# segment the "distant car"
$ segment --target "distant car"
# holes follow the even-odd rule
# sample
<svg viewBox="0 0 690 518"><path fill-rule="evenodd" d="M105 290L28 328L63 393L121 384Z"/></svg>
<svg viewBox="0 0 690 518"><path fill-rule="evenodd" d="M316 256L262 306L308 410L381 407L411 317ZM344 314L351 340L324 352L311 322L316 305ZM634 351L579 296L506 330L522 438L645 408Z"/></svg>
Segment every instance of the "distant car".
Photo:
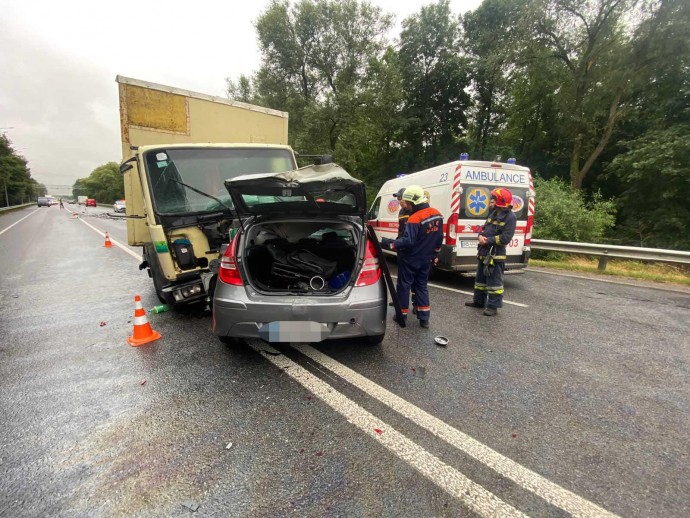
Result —
<svg viewBox="0 0 690 518"><path fill-rule="evenodd" d="M40 207L44 206L46 207L50 207L50 201L48 198L44 197L38 197L37 200L37 206Z"/></svg>
<svg viewBox="0 0 690 518"><path fill-rule="evenodd" d="M126 204L125 200L116 200L113 205L113 209L116 213L120 212L124 213L126 210Z"/></svg>
<svg viewBox="0 0 690 518"><path fill-rule="evenodd" d="M87 199L85 203L85 206L89 206L96 207L96 200L94 199Z"/></svg>

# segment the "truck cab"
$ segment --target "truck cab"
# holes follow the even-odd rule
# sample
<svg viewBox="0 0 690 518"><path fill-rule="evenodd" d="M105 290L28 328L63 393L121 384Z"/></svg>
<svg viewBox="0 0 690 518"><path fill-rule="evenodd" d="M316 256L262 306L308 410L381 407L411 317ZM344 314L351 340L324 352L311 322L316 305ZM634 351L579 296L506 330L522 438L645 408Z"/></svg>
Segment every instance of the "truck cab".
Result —
<svg viewBox="0 0 690 518"><path fill-rule="evenodd" d="M178 144L165 146L144 146L136 150L134 156L122 165L125 184L127 230L129 244L143 247L143 262L139 268L146 268L153 281L160 302L175 305L206 297L210 282L204 278L213 262L218 259L221 246L227 243L236 221L233 204L224 185L225 180L248 174L285 172L296 168L295 157L290 147L243 144Z"/></svg>

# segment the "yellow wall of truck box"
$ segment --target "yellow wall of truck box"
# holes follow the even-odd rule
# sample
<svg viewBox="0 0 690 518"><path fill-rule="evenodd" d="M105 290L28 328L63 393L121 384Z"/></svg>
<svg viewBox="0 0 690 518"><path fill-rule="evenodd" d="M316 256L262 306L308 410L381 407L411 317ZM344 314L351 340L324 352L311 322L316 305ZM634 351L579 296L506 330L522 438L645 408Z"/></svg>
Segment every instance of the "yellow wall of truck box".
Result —
<svg viewBox="0 0 690 518"><path fill-rule="evenodd" d="M128 241L129 246L138 246L151 242L151 237L147 226L146 213L144 209L144 197L142 187L141 180L136 163L130 163L133 167L124 173L123 177L126 203L125 207Z"/></svg>
<svg viewBox="0 0 690 518"><path fill-rule="evenodd" d="M228 100L118 76L120 105L121 136L123 160L131 156L130 146L158 145L192 143L258 143L288 145L288 117L286 113Z"/></svg>
<svg viewBox="0 0 690 518"><path fill-rule="evenodd" d="M167 132L188 133L189 122L188 118L187 103L185 97L157 90L153 90L130 85L126 85L127 113L128 122L130 126L138 126Z"/></svg>

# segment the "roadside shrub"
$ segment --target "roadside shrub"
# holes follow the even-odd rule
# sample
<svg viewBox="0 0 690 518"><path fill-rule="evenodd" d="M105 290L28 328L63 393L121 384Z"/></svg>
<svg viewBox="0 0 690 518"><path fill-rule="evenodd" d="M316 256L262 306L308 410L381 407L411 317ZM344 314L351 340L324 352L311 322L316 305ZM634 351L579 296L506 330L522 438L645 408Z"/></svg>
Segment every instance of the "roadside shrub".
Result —
<svg viewBox="0 0 690 518"><path fill-rule="evenodd" d="M536 204L533 238L588 243L601 243L607 231L612 228L615 222L616 206L612 200L605 200L598 192L593 194L590 200L587 200L582 192L574 189L559 177L547 180L535 178ZM534 255L552 258L556 255L562 256L562 254L550 254L540 253Z"/></svg>

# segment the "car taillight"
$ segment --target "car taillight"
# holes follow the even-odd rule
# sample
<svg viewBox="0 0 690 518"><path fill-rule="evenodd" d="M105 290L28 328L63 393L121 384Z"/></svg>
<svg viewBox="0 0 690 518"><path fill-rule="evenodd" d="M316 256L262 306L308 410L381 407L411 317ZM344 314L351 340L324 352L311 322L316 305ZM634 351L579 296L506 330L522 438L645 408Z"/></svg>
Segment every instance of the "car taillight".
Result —
<svg viewBox="0 0 690 518"><path fill-rule="evenodd" d="M525 232L524 246L530 246L531 241L533 224L534 216L528 216L527 221Z"/></svg>
<svg viewBox="0 0 690 518"><path fill-rule="evenodd" d="M457 226L459 217L457 213L453 213L449 218L446 229L445 244L448 245L456 245L457 235Z"/></svg>
<svg viewBox="0 0 690 518"><path fill-rule="evenodd" d="M221 281L227 284L239 286L244 284L239 272L235 259L235 253L239 232L234 237L230 245L226 250L222 257L220 262L219 277Z"/></svg>
<svg viewBox="0 0 690 518"><path fill-rule="evenodd" d="M374 247L370 240L367 240L365 258L363 266L358 277L355 285L358 287L372 285L379 281L381 275L381 271L378 258Z"/></svg>

